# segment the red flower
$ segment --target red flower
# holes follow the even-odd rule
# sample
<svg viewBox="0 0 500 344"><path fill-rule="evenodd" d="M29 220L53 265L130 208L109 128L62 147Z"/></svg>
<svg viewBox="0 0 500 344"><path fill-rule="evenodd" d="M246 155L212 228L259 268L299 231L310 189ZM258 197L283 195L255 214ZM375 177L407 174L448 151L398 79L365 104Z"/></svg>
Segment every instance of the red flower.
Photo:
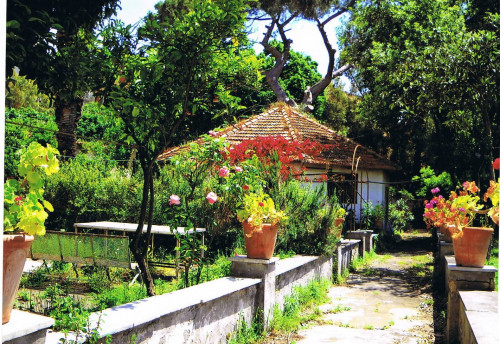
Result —
<svg viewBox="0 0 500 344"><path fill-rule="evenodd" d="M492 164L494 169L496 170L500 170L500 158L496 158L493 162Z"/></svg>
<svg viewBox="0 0 500 344"><path fill-rule="evenodd" d="M296 172L292 170L292 162L313 158L319 156L323 150L330 149L334 146L322 144L308 140L302 141L291 141L281 136L268 136L266 137L257 137L254 139L244 140L239 144L231 147L229 151L229 155L232 165L250 158L256 154L262 162L267 165L274 164L270 157L276 154L279 161L282 165L281 172L282 177L286 179ZM299 176L293 176L297 178L303 174L303 169L299 171Z"/></svg>
<svg viewBox="0 0 500 344"><path fill-rule="evenodd" d="M264 203L263 202L259 202L259 206L263 207L264 205Z"/></svg>
<svg viewBox="0 0 500 344"><path fill-rule="evenodd" d="M245 184L245 185L242 186L242 189L246 191L247 189L248 191L250 187L249 186Z"/></svg>

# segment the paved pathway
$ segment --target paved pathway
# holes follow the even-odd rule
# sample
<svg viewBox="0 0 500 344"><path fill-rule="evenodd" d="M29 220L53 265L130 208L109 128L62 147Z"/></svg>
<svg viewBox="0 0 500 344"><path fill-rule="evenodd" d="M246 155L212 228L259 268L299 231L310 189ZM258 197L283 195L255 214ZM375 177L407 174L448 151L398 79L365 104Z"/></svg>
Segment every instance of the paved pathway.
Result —
<svg viewBox="0 0 500 344"><path fill-rule="evenodd" d="M340 343L375 343L379 344L412 343L433 343L442 341L439 334L435 339L433 321L433 301L431 293L431 282L432 256L429 251L412 250L415 252L402 254L398 253L379 256L371 263L371 267L364 269L358 273L351 273L345 285L332 287L329 293L331 302L320 307L324 313L323 324L301 331L297 334L303 339L298 340L297 344Z"/></svg>

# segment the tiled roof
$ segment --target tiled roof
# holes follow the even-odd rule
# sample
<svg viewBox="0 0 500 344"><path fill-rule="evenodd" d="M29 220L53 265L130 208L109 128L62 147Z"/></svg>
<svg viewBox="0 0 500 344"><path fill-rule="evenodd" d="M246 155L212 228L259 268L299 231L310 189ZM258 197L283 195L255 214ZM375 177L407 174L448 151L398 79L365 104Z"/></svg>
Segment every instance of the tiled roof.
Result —
<svg viewBox="0 0 500 344"><path fill-rule="evenodd" d="M324 144L332 145L333 148L322 152L321 156L306 160L306 163L313 165L339 167L351 169L354 150L358 147L356 151L356 159L360 157L358 169L367 169L397 170L399 167L384 157L327 127L319 123L314 119L290 107L278 106L260 114L218 131L217 136L225 138L232 145L238 144L247 139L252 139L256 137L275 136L279 135L291 140L298 140L302 141L307 139ZM159 161L174 155L180 151L187 148L187 146L179 146L166 151L160 156ZM201 143L202 139L196 140Z"/></svg>

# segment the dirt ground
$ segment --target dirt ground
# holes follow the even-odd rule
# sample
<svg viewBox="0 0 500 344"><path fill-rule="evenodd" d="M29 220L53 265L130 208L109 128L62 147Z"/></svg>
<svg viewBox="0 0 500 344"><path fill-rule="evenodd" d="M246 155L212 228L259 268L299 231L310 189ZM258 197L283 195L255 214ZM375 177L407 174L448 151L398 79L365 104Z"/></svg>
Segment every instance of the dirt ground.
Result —
<svg viewBox="0 0 500 344"><path fill-rule="evenodd" d="M383 244L384 248L368 266L351 273L344 285L332 287L329 293L331 302L320 307L324 314L321 321L308 326L289 338L288 342L295 341L302 344L333 343L378 343L382 344L411 343L444 343L445 311L445 300L438 287L433 285L434 259L432 251L432 239L430 233L423 232L405 235L392 242Z"/></svg>

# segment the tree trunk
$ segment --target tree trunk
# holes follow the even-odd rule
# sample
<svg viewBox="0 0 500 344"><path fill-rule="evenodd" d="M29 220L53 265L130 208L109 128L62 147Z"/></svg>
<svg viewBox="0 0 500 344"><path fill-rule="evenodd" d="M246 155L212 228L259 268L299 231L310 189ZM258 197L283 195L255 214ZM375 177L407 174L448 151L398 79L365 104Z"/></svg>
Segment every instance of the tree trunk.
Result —
<svg viewBox="0 0 500 344"><path fill-rule="evenodd" d="M150 187L152 172L151 164L141 160L141 165L143 170L144 176L143 190L140 215L138 227L133 238L130 242L130 249L134 257L134 259L138 264L141 271L141 275L146 287L148 296L154 296L155 294L153 279L152 279L146 259L149 245L148 246L149 239L143 233L143 229L147 211L150 192ZM150 232L151 221L149 221L148 226ZM150 207L154 206L152 203Z"/></svg>
<svg viewBox="0 0 500 344"><path fill-rule="evenodd" d="M488 112L488 108L487 104L488 99L484 99L487 98L483 96L481 100L480 106L482 118L483 123L485 131L487 143L487 157L485 157L491 161L487 164L488 168L488 173L491 180L495 180L495 173L492 164L494 154L493 151L493 139L490 118Z"/></svg>
<svg viewBox="0 0 500 344"><path fill-rule="evenodd" d="M58 95L55 101L55 114L59 132L57 135L58 147L59 152L63 155L72 156L76 156L77 152L77 140L75 136L76 131L79 119L81 118L81 112L83 104L83 99L79 98L73 98L67 101L62 100Z"/></svg>

